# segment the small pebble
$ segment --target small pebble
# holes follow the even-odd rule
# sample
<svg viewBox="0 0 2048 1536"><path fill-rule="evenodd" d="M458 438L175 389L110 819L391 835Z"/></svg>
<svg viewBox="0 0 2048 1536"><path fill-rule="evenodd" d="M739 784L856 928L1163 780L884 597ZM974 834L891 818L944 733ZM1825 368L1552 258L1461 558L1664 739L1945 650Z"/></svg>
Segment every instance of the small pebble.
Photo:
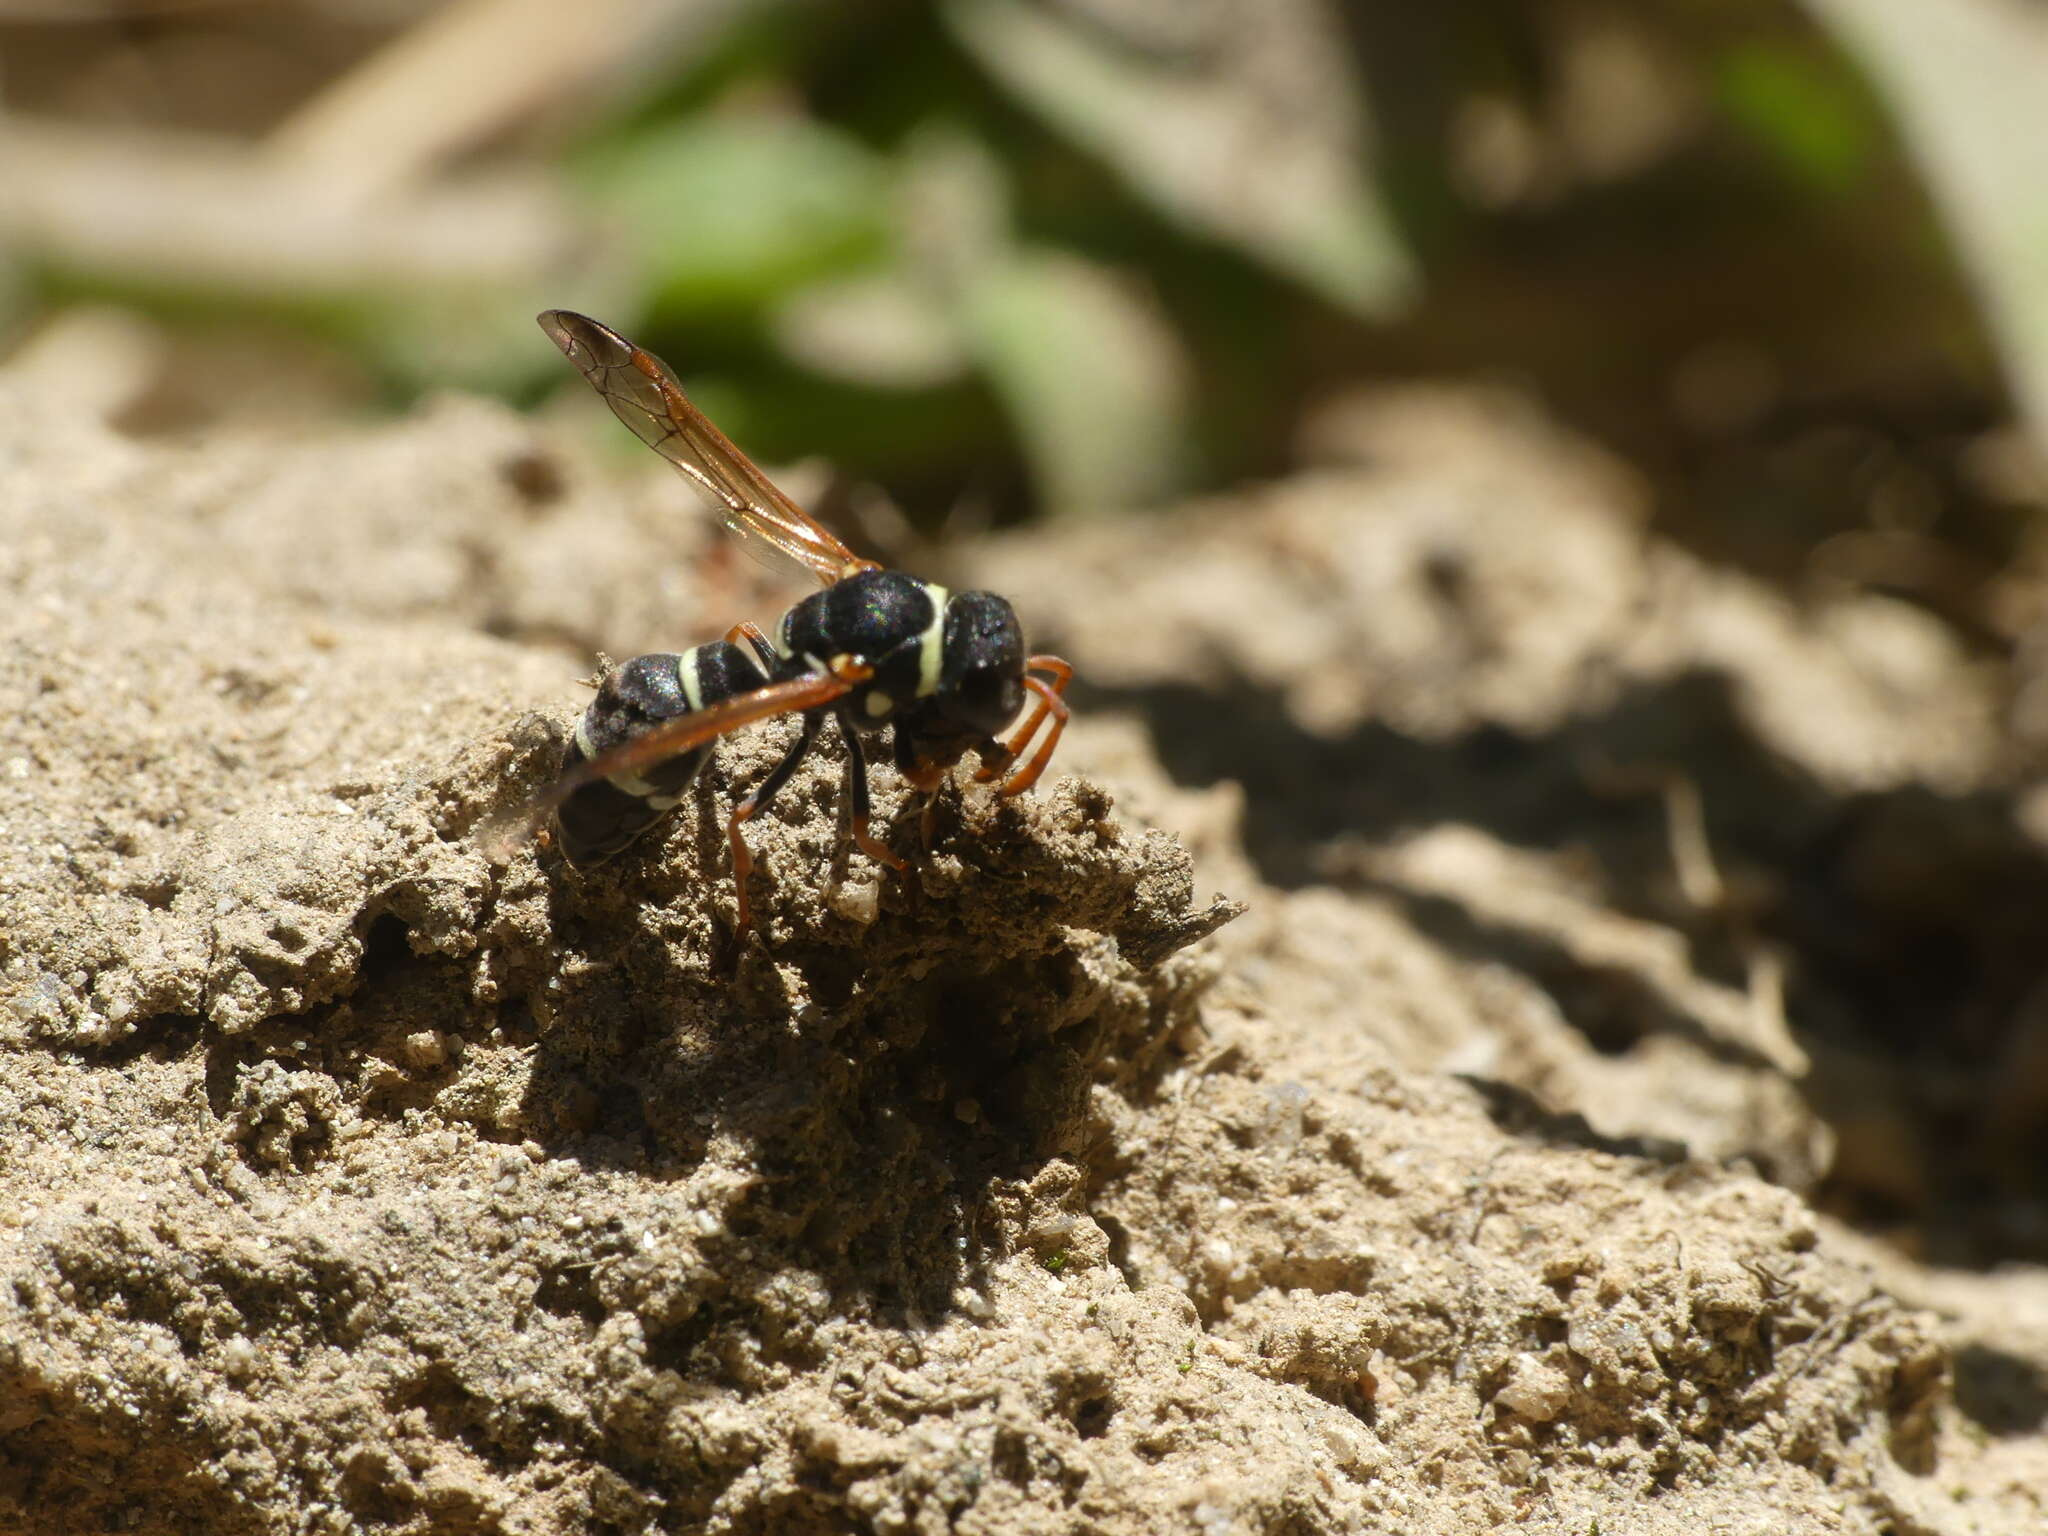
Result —
<svg viewBox="0 0 2048 1536"><path fill-rule="evenodd" d="M408 1063L417 1068L431 1068L443 1064L447 1058L447 1044L445 1035L439 1030L429 1029L408 1034L404 1043L404 1053Z"/></svg>
<svg viewBox="0 0 2048 1536"><path fill-rule="evenodd" d="M836 914L864 926L872 924L879 915L880 888L877 884L870 882L844 882L832 890L827 903Z"/></svg>

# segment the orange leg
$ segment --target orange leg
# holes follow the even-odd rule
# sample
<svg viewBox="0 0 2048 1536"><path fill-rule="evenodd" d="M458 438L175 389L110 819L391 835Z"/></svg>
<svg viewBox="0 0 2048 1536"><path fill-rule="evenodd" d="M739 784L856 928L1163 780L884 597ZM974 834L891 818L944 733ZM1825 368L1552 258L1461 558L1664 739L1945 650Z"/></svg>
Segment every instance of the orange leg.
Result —
<svg viewBox="0 0 2048 1536"><path fill-rule="evenodd" d="M1052 724L1029 761L1001 787L1000 794L1005 797L1011 797L1029 790L1043 773L1061 737L1070 716L1070 709L1061 697L1058 684L1049 684L1036 677L1027 677L1026 686L1039 694L1041 701L1040 712L1050 711Z"/></svg>
<svg viewBox="0 0 2048 1536"><path fill-rule="evenodd" d="M738 827L766 803L766 797L757 792L737 809L728 826L728 837L732 853L737 900L737 923L741 933L751 926L751 910L747 886L753 863L752 856L739 834ZM764 632L753 621L743 621L729 628L723 638L729 644L748 642L762 661L767 662L773 654Z"/></svg>
<svg viewBox="0 0 2048 1536"><path fill-rule="evenodd" d="M771 666L775 658L775 653L764 631L752 621L742 621L729 629L723 638L727 643L736 644L743 640L750 644L759 660L766 666Z"/></svg>
<svg viewBox="0 0 2048 1536"><path fill-rule="evenodd" d="M753 866L753 858L739 830L742 821L753 814L756 807L751 798L736 809L728 824L728 838L732 857L736 904L736 927L741 936L753 926L748 884Z"/></svg>
<svg viewBox="0 0 2048 1536"><path fill-rule="evenodd" d="M909 866L906 860L898 856L883 842L871 835L867 815L856 815L852 821L852 837L857 846L871 858L899 873L907 872Z"/></svg>
<svg viewBox="0 0 2048 1536"><path fill-rule="evenodd" d="M1073 666L1060 657L1049 655L1033 655L1026 660L1027 672L1045 672L1053 678L1050 686L1027 677L1026 686L1039 695L1039 700L1002 748L999 756L985 759L973 778L979 783L987 783L1001 776L1024 750L1048 714L1056 708L1059 712L1054 732L1055 740L1068 714L1060 699L1073 676ZM1004 794L1022 792L1005 787Z"/></svg>
<svg viewBox="0 0 2048 1536"><path fill-rule="evenodd" d="M850 805L851 835L857 847L875 861L903 874L909 865L870 831L871 804L865 753L856 730L840 715L841 732L846 751L847 789Z"/></svg>
<svg viewBox="0 0 2048 1536"><path fill-rule="evenodd" d="M1027 659L1026 668L1027 672L1043 672L1051 675L1053 692L1063 695L1074 674L1072 665L1060 657L1049 654L1036 654Z"/></svg>

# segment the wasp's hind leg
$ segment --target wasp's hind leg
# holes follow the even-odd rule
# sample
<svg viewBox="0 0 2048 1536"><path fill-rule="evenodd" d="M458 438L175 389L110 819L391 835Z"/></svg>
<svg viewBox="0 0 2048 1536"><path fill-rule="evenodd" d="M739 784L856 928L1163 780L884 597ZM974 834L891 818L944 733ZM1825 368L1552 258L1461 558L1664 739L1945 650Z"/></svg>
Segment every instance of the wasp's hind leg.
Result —
<svg viewBox="0 0 2048 1536"><path fill-rule="evenodd" d="M735 808L728 822L727 832L733 860L733 871L736 895L736 925L742 934L753 925L748 883L754 860L741 834L741 826L765 807L790 778L814 744L820 717L814 710L802 714L799 738L762 782Z"/></svg>
<svg viewBox="0 0 2048 1536"><path fill-rule="evenodd" d="M765 632L753 621L743 621L729 628L724 637L725 643L737 645L742 638L750 644L765 670L772 673L778 659Z"/></svg>

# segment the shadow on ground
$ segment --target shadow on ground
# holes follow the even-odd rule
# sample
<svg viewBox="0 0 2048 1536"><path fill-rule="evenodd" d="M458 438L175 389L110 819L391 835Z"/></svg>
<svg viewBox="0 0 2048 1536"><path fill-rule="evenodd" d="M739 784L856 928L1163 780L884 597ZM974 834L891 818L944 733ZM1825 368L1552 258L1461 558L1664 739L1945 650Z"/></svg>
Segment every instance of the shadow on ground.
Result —
<svg viewBox="0 0 2048 1536"><path fill-rule="evenodd" d="M1626 694L1613 708L1536 739L1489 727L1446 741L1418 741L1373 722L1333 739L1302 730L1272 693L1242 684L1078 690L1083 709L1132 711L1147 722L1165 767L1182 785L1243 784L1247 850L1265 880L1282 888L1362 882L1333 848L1384 843L1440 824L1467 824L1515 847L1591 860L1603 903L1682 933L1701 976L1743 987L1746 945L1762 939L1788 957L1788 1017L1817 1060L1808 1091L1823 1116L1866 1113L1854 1076L1831 1082L1837 1067L1883 1071L1914 1121L1909 1139L1926 1150L1919 1209L1898 1210L1897 1194L1837 1182L1822 1198L1856 1216L1919 1224L1930 1251L1951 1263L2048 1256L2048 1230L2026 1214L2048 1206L2048 1078L2012 1071L2044 985L2039 914L2048 910L2048 861L2017 826L2013 796L1998 791L1943 798L1924 788L1834 796L1758 741L1724 675L1697 670ZM1400 902L1414 923L1456 953L1514 968L1548 990L1597 1050L1616 1055L1656 1030L1700 1034L1643 989L1579 963L1552 938L1484 919L1437 893L1402 891L1376 880L1371 888ZM1709 847L1737 905L1709 912L1688 907L1678 894L1662 797L1643 789L1680 768L1700 797Z"/></svg>

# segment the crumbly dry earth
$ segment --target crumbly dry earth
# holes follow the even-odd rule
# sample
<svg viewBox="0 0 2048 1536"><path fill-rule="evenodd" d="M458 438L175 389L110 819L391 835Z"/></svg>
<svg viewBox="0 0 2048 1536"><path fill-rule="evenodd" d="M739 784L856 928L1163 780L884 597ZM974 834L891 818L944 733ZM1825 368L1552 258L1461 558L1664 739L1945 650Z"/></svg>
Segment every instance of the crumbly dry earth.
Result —
<svg viewBox="0 0 2048 1536"><path fill-rule="evenodd" d="M310 442L131 443L21 397L0 411L0 1532L1148 1532L2026 1532L2048 1523L2048 1278L1925 1268L1815 1211L1816 1182L1926 1196L1929 1159L1902 1140L1904 1088L1842 1024L1865 994L1841 983L1890 930L1800 948L1816 838L1880 893L1913 889L1938 862L1888 819L1844 833L1841 806L1947 803L1993 792L1997 691L1930 620L1877 599L1836 595L1802 610L1645 537L1624 475L1510 408L1459 394L1369 400L1325 426L1354 462L1170 520L991 541L931 574L999 586L1088 679L1058 775L1023 803L950 795L914 884L840 851L837 757L824 752L754 826L762 935L734 940L720 812L786 738L786 723L731 741L664 839L587 878L532 847L493 862L493 821L545 779L594 653L682 646L778 604L658 476L616 485L504 412L450 400L401 425ZM2010 1156L2040 1080L1986 1072ZM879 824L908 851L919 817L883 771ZM1985 860L2028 874L2040 859L2014 821ZM1867 1113L1815 1085L1864 1082Z"/></svg>

